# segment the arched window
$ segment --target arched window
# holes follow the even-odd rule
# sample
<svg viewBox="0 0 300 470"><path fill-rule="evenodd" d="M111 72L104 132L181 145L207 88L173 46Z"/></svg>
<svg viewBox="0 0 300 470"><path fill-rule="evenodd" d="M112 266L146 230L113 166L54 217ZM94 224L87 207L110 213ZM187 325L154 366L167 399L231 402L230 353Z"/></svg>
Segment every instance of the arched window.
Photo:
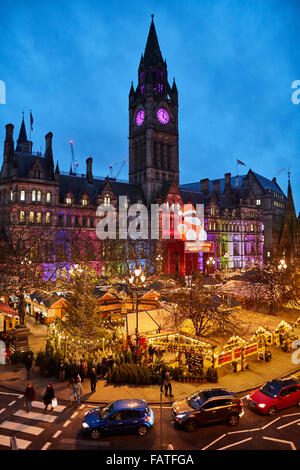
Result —
<svg viewBox="0 0 300 470"><path fill-rule="evenodd" d="M87 196L83 196L82 200L82 204L83 206L87 206L88 204L88 200Z"/></svg>
<svg viewBox="0 0 300 470"><path fill-rule="evenodd" d="M50 212L47 212L45 218L46 225L47 224L49 224L51 219L51 215Z"/></svg>
<svg viewBox="0 0 300 470"><path fill-rule="evenodd" d="M34 189L32 192L32 202L35 202L36 200L36 192Z"/></svg>
<svg viewBox="0 0 300 470"><path fill-rule="evenodd" d="M70 195L67 195L66 198L66 204L71 205L72 203L72 199Z"/></svg>
<svg viewBox="0 0 300 470"><path fill-rule="evenodd" d="M25 212L24 211L20 211L20 218L19 219L22 224L25 220Z"/></svg>
<svg viewBox="0 0 300 470"><path fill-rule="evenodd" d="M30 223L34 223L34 212L32 211L30 211L29 218Z"/></svg>
<svg viewBox="0 0 300 470"><path fill-rule="evenodd" d="M41 191L38 191L37 194L37 201L40 202L41 200Z"/></svg>
<svg viewBox="0 0 300 470"><path fill-rule="evenodd" d="M21 190L20 193L20 201L25 201L26 197L26 193L25 190Z"/></svg>
<svg viewBox="0 0 300 470"><path fill-rule="evenodd" d="M104 200L104 205L106 206L110 205L111 200L109 196L110 195L105 195Z"/></svg>
<svg viewBox="0 0 300 470"><path fill-rule="evenodd" d="M37 223L41 223L42 221L42 213L41 212L37 212L37 217L36 221Z"/></svg>
<svg viewBox="0 0 300 470"><path fill-rule="evenodd" d="M51 194L52 193L48 192L46 194L46 203L50 203L51 201Z"/></svg>

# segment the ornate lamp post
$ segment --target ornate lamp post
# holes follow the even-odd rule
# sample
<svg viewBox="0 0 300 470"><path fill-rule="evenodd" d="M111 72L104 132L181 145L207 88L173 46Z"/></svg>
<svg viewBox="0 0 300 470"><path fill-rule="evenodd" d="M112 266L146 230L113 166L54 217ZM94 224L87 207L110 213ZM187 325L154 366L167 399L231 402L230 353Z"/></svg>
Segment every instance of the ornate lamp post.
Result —
<svg viewBox="0 0 300 470"><path fill-rule="evenodd" d="M287 265L285 260L286 259L282 258L279 263L278 268L278 270L281 270L279 271L287 269Z"/></svg>
<svg viewBox="0 0 300 470"><path fill-rule="evenodd" d="M135 268L132 275L129 279L129 282L132 288L133 294L133 305L135 302L136 314L136 327L135 331L136 337L136 348L138 348L138 289L144 285L146 280L146 278L141 268Z"/></svg>
<svg viewBox="0 0 300 470"><path fill-rule="evenodd" d="M158 254L158 256L156 258L157 263L158 267L158 273L161 274L162 270L162 266L163 256L160 254Z"/></svg>
<svg viewBox="0 0 300 470"><path fill-rule="evenodd" d="M215 261L214 257L210 256L206 262L207 266L208 274L211 274L211 272L213 268L215 265Z"/></svg>

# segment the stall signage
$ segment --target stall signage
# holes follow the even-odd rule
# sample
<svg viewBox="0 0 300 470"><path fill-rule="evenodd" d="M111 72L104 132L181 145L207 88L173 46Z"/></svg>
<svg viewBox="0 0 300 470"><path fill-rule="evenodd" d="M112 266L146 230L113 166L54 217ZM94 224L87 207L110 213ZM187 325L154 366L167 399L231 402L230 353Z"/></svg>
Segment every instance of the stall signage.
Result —
<svg viewBox="0 0 300 470"><path fill-rule="evenodd" d="M222 354L218 357L218 363L219 367L221 365L232 361L232 351L230 351L230 352Z"/></svg>
<svg viewBox="0 0 300 470"><path fill-rule="evenodd" d="M185 253L196 253L200 252L207 253L214 252L214 242L202 241L188 241L186 242L185 243Z"/></svg>
<svg viewBox="0 0 300 470"><path fill-rule="evenodd" d="M238 349L237 347L234 351L234 358L236 359L240 357L241 357L242 349L240 346Z"/></svg>
<svg viewBox="0 0 300 470"><path fill-rule="evenodd" d="M245 356L253 354L258 352L258 344L256 343L251 345L250 345L246 347L245 346L244 354Z"/></svg>

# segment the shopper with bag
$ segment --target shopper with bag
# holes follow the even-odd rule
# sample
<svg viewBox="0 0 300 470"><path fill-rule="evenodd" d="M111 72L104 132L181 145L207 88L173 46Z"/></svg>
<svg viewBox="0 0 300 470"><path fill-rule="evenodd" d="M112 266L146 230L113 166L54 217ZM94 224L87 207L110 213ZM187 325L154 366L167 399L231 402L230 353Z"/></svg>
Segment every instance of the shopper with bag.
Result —
<svg viewBox="0 0 300 470"><path fill-rule="evenodd" d="M46 413L48 406L51 405L51 412L55 406L57 405L57 400L55 399L55 395L54 390L52 384L49 383L45 391L43 399L45 406L44 413Z"/></svg>
<svg viewBox="0 0 300 470"><path fill-rule="evenodd" d="M35 397L35 390L31 382L29 382L26 388L24 395L24 406L28 414L32 407L32 401L34 401Z"/></svg>

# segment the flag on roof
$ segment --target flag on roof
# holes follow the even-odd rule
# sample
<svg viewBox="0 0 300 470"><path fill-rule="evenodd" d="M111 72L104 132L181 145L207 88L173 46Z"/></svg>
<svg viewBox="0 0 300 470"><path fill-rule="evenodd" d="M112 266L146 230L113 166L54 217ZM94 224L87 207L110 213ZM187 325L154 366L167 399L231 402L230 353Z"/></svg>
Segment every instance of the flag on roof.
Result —
<svg viewBox="0 0 300 470"><path fill-rule="evenodd" d="M243 162L237 159L237 164L245 166L247 165Z"/></svg>
<svg viewBox="0 0 300 470"><path fill-rule="evenodd" d="M30 125L32 131L33 129L33 122L34 122L31 110L30 111Z"/></svg>

